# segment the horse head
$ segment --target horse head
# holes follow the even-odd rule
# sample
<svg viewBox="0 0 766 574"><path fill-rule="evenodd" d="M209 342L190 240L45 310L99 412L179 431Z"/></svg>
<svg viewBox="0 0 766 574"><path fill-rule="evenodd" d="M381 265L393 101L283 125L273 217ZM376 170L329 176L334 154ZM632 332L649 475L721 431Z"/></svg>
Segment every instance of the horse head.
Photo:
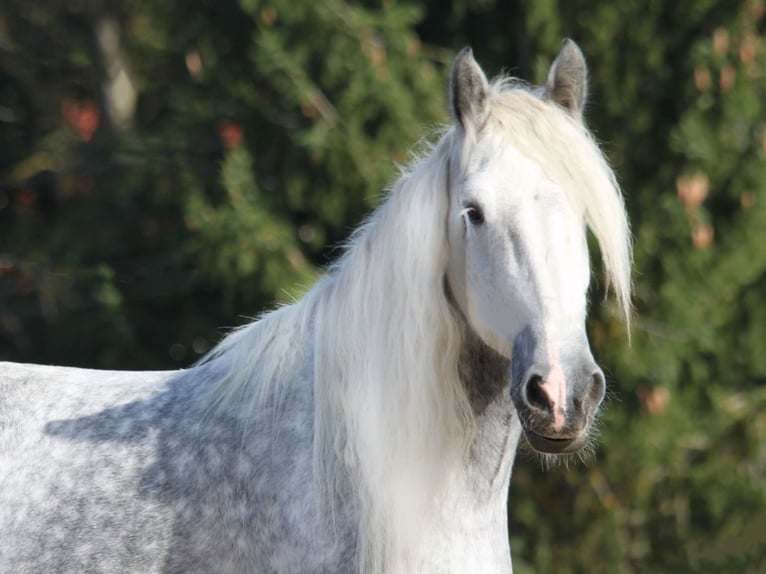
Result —
<svg viewBox="0 0 766 574"><path fill-rule="evenodd" d="M630 241L622 200L613 175L583 123L582 114L587 94L587 66L579 48L568 39L551 67L545 87L535 90L504 80L491 85L468 48L462 51L452 65L450 95L454 142L450 157L447 282L454 302L467 323L486 344L511 361L511 396L530 446L543 453L572 453L587 445L589 433L605 393L605 377L592 356L586 334L587 294L590 277L587 231L589 225L599 241L608 275L627 314L629 291Z"/></svg>

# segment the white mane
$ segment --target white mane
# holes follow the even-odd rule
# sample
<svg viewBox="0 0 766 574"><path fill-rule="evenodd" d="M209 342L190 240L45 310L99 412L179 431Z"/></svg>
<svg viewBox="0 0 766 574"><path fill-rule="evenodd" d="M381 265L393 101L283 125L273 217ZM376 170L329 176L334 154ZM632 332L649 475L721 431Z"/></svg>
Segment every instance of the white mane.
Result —
<svg viewBox="0 0 766 574"><path fill-rule="evenodd" d="M387 199L353 236L343 257L300 301L277 310L227 336L209 358L224 365L228 373L217 387L215 401L225 406L248 394L254 406L279 391L279 385L291 375L296 346L313 347L315 406L314 472L321 491L331 498L341 473L350 468L352 486L359 490L361 565L365 572L409 571L417 557L417 538L407 524L416 529L428 520L430 505L453 474L460 469L472 437L473 417L464 385L458 378L458 361L464 337L444 290L448 249L445 226L448 210L448 162L462 142L458 131L449 130L426 157L417 159L394 185ZM606 272L627 318L630 298L630 238L622 200L614 176L587 130L561 109L501 80L492 85L492 129L503 129L509 141L565 187L572 202L581 209L600 244Z"/></svg>

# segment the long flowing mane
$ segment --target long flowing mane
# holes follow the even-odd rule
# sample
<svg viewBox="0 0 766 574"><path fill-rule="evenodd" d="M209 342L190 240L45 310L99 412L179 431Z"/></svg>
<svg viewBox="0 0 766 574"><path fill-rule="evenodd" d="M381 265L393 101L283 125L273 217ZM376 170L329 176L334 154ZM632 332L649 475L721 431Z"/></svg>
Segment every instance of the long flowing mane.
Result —
<svg viewBox="0 0 766 574"><path fill-rule="evenodd" d="M222 364L226 374L216 386L214 400L221 405L237 404L239 397L249 396L249 409L278 394L280 386L294 373L295 346L311 348L315 401L314 478L329 502L339 487L339 481L348 480L357 493L361 519L359 536L362 571L408 571L417 560L417 532L430 515L431 506L453 475L459 473L472 437L473 415L464 384L459 380L458 363L463 342L463 324L454 312L444 287L448 248L445 226L449 206L448 181L449 165L466 143L455 129L445 132L427 154L418 158L401 174L383 203L350 240L343 256L300 301L272 312L227 336L206 360ZM553 104L540 100L527 89L502 79L491 85L491 129L501 130L509 143L541 165L555 181L564 182L571 203L583 214L599 243L606 272L626 317L629 313L630 287L630 237L622 199L613 174L589 132L582 125Z"/></svg>

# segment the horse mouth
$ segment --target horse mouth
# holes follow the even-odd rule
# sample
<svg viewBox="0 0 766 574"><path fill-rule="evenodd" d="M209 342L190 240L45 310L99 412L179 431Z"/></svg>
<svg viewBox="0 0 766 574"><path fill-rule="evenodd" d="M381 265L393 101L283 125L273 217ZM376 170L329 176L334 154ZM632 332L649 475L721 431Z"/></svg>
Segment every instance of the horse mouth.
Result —
<svg viewBox="0 0 766 574"><path fill-rule="evenodd" d="M539 452L547 454L569 454L574 453L580 450L586 445L588 440L587 433L582 431L578 436L571 438L563 438L547 437L525 428L525 434L528 442L533 449Z"/></svg>

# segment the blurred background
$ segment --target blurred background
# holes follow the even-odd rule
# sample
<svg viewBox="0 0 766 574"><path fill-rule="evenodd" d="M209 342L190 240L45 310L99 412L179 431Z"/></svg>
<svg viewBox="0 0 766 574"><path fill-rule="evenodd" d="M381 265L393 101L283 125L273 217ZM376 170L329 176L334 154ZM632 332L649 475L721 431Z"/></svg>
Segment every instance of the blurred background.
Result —
<svg viewBox="0 0 766 574"><path fill-rule="evenodd" d="M280 301L296 298L337 254L339 244L377 202L413 146L446 120L446 81L453 54L468 44L490 76L503 70L540 84L565 35L577 40L589 60L592 92L586 118L621 179L635 235L635 317L631 346L595 272L589 328L595 354L605 367L612 390L602 421L599 449L590 464L545 471L532 455L520 455L514 474L509 511L516 573L766 573L766 57L764 0L456 0L448 1L182 0L4 0L0 6L0 359L102 368L157 369L187 366L211 348L224 332Z"/></svg>

